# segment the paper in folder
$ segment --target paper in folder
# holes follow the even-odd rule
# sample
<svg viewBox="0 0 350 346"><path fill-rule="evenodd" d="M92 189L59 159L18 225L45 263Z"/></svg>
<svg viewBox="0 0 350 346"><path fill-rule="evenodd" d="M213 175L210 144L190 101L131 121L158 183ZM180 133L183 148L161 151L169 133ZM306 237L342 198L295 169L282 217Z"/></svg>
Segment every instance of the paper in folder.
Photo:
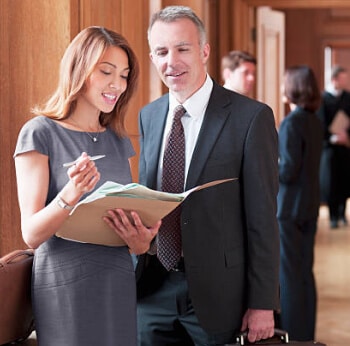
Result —
<svg viewBox="0 0 350 346"><path fill-rule="evenodd" d="M232 179L217 180L196 187L182 193L170 193L153 190L139 184L135 183L124 185L108 181L83 200L79 202L71 212L69 216L56 234L59 237L86 243L114 246L121 246L126 244L103 220L102 217L107 214L107 210L118 208L122 209L126 212L134 211L138 213L144 225L151 226L161 219L169 213L185 200L187 196L196 191L236 179L238 178L230 178Z"/></svg>
<svg viewBox="0 0 350 346"><path fill-rule="evenodd" d="M329 131L333 134L338 134L344 131L347 131L350 127L350 118L343 110L339 110L336 114L332 122L329 127Z"/></svg>

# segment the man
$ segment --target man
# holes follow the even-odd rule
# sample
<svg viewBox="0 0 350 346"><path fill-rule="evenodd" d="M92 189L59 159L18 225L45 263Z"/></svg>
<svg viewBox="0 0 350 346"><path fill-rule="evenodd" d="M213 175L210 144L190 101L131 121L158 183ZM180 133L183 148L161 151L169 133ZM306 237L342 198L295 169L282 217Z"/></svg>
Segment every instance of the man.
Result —
<svg viewBox="0 0 350 346"><path fill-rule="evenodd" d="M151 59L165 85L169 88L169 93L143 108L140 113L140 143L139 182L153 189L160 189L165 178L164 169L169 164L163 158L170 144L173 109L182 104L187 113L181 119L185 136L185 190L213 180L232 178L238 179L195 192L182 203L181 216L181 236L182 244L181 257L176 266L165 270L162 237L165 231L165 218L156 241L157 256L152 246L148 254L139 258L137 273L141 276L138 282L138 313L139 345L159 346L170 345L216 345L233 342L236 332L248 329L248 339L252 341L270 337L274 328L273 311L279 307L278 295L279 239L276 217L276 199L278 187L277 138L273 114L268 106L227 90L213 82L207 74L206 66L210 50L202 22L189 7L173 6L164 9L153 15L148 32ZM174 252L166 252L170 260ZM177 164L171 169L178 170Z"/></svg>
<svg viewBox="0 0 350 346"><path fill-rule="evenodd" d="M345 128L341 131L337 130L334 134L331 124L340 110L346 117L350 118L350 93L346 90L348 74L346 69L337 65L332 68L331 75L331 81L322 95L322 102L318 114L323 124L324 134L324 142L321 159L320 172L321 200L329 206L330 226L333 230L337 228L342 224L347 224L346 213L346 202L350 192L350 185L349 181L350 167L349 128Z"/></svg>
<svg viewBox="0 0 350 346"><path fill-rule="evenodd" d="M222 58L222 77L224 81L224 87L230 90L237 92L246 96L252 96L253 89L255 84L256 66L256 59L250 54L243 51L235 50L230 52Z"/></svg>

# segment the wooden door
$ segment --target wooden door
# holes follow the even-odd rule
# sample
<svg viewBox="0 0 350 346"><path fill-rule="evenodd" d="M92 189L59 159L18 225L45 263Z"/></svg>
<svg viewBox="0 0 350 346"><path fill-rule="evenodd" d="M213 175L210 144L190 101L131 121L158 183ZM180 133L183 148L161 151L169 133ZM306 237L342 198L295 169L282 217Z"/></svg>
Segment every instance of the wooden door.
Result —
<svg viewBox="0 0 350 346"><path fill-rule="evenodd" d="M280 91L285 65L285 20L284 13L278 11L272 10L268 7L259 7L257 10L257 71L257 99L267 104L273 109L276 121L277 128L284 117L284 107Z"/></svg>

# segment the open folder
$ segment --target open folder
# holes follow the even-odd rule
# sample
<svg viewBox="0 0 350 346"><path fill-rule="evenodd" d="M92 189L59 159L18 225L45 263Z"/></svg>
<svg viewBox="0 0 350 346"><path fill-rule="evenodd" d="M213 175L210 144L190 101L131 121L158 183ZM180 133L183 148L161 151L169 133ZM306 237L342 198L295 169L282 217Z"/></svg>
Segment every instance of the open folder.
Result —
<svg viewBox="0 0 350 346"><path fill-rule="evenodd" d="M107 210L118 208L122 209L127 213L131 211L137 212L145 226L151 226L161 219L173 210L180 204L193 192L219 184L238 179L233 177L231 179L217 180L195 187L182 193L170 193L153 190L139 184L135 183L124 185L108 181L83 200L79 202L71 212L69 216L56 234L59 237L73 240L81 242L113 246L121 246L126 244L103 220L102 217L107 214Z"/></svg>
<svg viewBox="0 0 350 346"><path fill-rule="evenodd" d="M347 131L350 127L350 118L343 110L339 110L334 117L332 122L329 127L329 131L333 134L338 134L344 131Z"/></svg>

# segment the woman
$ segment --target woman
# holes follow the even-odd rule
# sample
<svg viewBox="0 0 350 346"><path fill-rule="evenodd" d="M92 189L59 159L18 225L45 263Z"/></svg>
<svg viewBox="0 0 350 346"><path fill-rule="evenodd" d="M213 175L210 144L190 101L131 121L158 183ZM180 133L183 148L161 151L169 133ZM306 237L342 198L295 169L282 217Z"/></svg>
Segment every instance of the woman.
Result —
<svg viewBox="0 0 350 346"><path fill-rule="evenodd" d="M281 249L280 283L281 293L281 328L287 330L292 340L314 340L316 308L316 290L313 272L313 260L315 236L320 202L319 181L319 169L322 144L322 125L315 113L320 101L320 94L316 79L312 70L307 66L296 66L287 69L284 78L284 102L289 104L291 111L282 122L279 131L279 177L280 185L278 197L278 217L280 233Z"/></svg>
<svg viewBox="0 0 350 346"><path fill-rule="evenodd" d="M132 225L122 210L110 210L104 219L115 232L126 241L127 246L112 247L76 242L58 238L55 234L78 201L109 179L124 184L131 182L129 158L135 154L130 141L125 135L124 120L127 105L134 93L138 76L138 65L135 55L127 42L121 35L101 27L89 27L80 32L66 50L61 62L59 83L55 92L43 107L35 107L34 112L37 116L27 122L20 132L14 156L15 162L23 239L29 246L36 249L33 271L32 290L34 314L38 341L39 345L61 346L78 345L136 345L136 300L134 270L130 253L140 254L147 251L151 241L159 229L160 222L148 229L141 222L137 214L133 213ZM75 160L75 164L66 171L61 164ZM89 160L96 154L107 155L98 161Z"/></svg>

